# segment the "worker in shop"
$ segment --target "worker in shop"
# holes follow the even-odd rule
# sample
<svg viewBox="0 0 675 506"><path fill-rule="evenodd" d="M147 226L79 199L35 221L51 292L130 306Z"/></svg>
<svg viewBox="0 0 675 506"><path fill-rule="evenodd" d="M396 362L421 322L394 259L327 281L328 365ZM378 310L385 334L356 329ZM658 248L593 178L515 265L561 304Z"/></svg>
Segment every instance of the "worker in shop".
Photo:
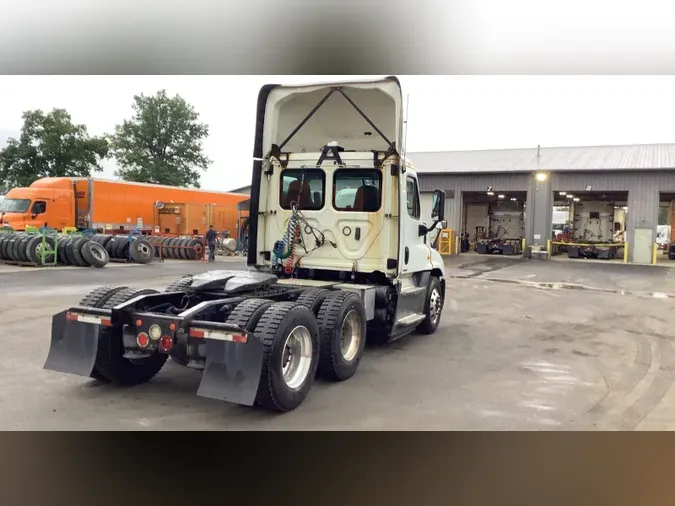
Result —
<svg viewBox="0 0 675 506"><path fill-rule="evenodd" d="M210 225L208 230L206 234L206 241L209 252L209 256L208 261L213 263L215 260L215 256L217 237L218 235L216 231L214 230L213 225Z"/></svg>

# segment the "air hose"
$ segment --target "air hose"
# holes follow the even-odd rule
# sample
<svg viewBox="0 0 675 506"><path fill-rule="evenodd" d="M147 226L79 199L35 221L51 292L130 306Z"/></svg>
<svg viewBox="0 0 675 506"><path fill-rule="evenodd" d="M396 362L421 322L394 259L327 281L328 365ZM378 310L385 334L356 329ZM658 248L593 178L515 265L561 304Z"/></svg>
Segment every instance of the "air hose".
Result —
<svg viewBox="0 0 675 506"><path fill-rule="evenodd" d="M294 253L295 249L300 233L300 217L298 211L294 208L290 217L287 228L285 232L282 240L276 242L273 252L275 259L275 263L285 263L282 261L287 260L285 267L285 271L288 273L292 271L295 256Z"/></svg>

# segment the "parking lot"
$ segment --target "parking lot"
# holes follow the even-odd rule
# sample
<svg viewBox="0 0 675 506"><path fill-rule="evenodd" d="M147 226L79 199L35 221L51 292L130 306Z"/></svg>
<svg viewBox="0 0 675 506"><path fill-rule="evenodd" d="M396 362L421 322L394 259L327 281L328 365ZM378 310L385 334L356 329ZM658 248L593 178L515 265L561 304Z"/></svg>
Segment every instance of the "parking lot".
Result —
<svg viewBox="0 0 675 506"><path fill-rule="evenodd" d="M113 284L161 289L185 272L193 273L214 267L205 262L171 262L88 269L0 269L1 354L0 359L0 430L243 430L533 430L620 429L665 430L675 426L675 389L670 389L675 369L675 353L671 341L675 286L675 269L575 262L539 262L462 256L448 263L448 292L441 328L432 336L413 335L386 346L368 348L357 375L342 384L316 383L304 405L292 412L280 416L195 396L201 374L170 363L148 384L124 390L98 384L92 380L41 370L49 346L50 318L98 285ZM217 263L217 268L244 268L243 260L233 259Z"/></svg>

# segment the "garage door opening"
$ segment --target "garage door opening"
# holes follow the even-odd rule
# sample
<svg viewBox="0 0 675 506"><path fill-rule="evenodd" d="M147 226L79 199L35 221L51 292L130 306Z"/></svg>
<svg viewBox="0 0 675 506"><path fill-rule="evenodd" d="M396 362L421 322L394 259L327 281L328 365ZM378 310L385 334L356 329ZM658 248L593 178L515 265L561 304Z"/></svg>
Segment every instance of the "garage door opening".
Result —
<svg viewBox="0 0 675 506"><path fill-rule="evenodd" d="M579 192L562 190L554 192L554 200L550 253L552 259L561 258L612 261L621 262L625 261L625 249L628 208L628 192L597 192L589 191Z"/></svg>
<svg viewBox="0 0 675 506"><path fill-rule="evenodd" d="M525 236L525 226L526 192L493 190L485 192L462 192L462 225L460 233L460 253L468 253L508 255L522 255L522 243Z"/></svg>
<svg viewBox="0 0 675 506"><path fill-rule="evenodd" d="M659 198L659 206L658 221L655 240L658 249L656 257L656 263L671 264L675 265L675 243L672 235L673 223L675 216L675 193L670 193L662 192Z"/></svg>

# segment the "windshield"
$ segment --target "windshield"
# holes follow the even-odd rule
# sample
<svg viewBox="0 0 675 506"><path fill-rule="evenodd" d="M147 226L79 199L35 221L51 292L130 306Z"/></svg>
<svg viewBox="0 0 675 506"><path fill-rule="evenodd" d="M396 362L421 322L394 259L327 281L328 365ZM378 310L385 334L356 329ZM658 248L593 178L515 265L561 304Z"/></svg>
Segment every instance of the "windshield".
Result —
<svg viewBox="0 0 675 506"><path fill-rule="evenodd" d="M30 203L30 199L9 199L5 198L0 204L0 212L7 213L7 212L16 213L23 213L27 211L29 207Z"/></svg>

